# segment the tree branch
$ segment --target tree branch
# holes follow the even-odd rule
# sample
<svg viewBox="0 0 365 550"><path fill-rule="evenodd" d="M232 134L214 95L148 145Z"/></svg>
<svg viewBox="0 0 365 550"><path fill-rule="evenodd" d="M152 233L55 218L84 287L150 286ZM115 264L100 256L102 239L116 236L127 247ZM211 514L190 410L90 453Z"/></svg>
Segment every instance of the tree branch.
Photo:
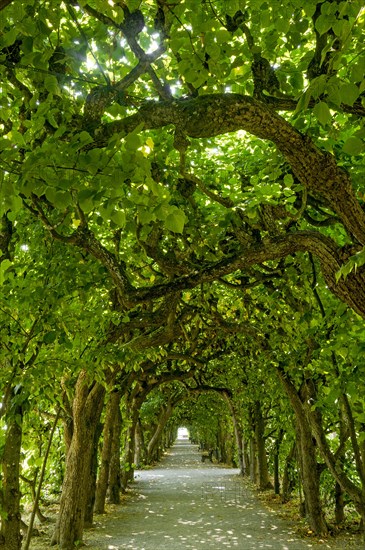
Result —
<svg viewBox="0 0 365 550"><path fill-rule="evenodd" d="M13 0L0 0L0 11L4 9L7 6L13 2L15 1Z"/></svg>
<svg viewBox="0 0 365 550"><path fill-rule="evenodd" d="M246 96L235 94L212 94L194 98L155 102L146 102L135 115L97 127L95 134L97 140L87 148L104 147L114 134L126 135L140 125L145 129L157 129L171 124L186 136L193 138L213 137L242 129L262 139L273 141L291 166L293 173L304 186L315 196L322 197L330 208L340 217L346 228L360 243L365 244L365 215L354 193L349 176L341 167L337 166L335 157L327 152L321 151L308 136L302 134L261 101Z"/></svg>

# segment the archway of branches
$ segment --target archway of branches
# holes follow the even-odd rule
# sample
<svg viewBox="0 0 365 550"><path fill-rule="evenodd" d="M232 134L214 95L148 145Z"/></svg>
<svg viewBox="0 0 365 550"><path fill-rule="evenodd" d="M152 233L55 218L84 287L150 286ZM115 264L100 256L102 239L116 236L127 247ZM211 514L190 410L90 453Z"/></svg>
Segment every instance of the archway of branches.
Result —
<svg viewBox="0 0 365 550"><path fill-rule="evenodd" d="M42 503L50 494L59 500L59 513L51 544L69 550L82 540L84 527L92 525L94 511L104 512L106 499L117 504L131 481L135 466L152 463L174 439L181 420L204 450L214 450L214 459L235 465L262 488L272 487L287 501L302 488L302 505L311 531L321 536L350 519L365 525L364 348L365 284L364 139L364 9L362 0L293 2L164 0L104 2L97 0L0 1L0 218L0 371L1 547L12 550L29 547L32 530L22 537L22 505L32 505L30 524L43 518Z"/></svg>

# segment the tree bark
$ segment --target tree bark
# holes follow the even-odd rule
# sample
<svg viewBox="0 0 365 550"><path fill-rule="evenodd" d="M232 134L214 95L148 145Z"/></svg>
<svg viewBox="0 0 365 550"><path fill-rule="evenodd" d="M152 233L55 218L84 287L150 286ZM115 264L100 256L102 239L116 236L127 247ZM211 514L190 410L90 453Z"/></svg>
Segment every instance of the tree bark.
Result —
<svg viewBox="0 0 365 550"><path fill-rule="evenodd" d="M90 385L86 371L81 371L76 384L73 406L73 434L68 454L66 458L66 468L58 518L55 530L52 539L52 545L58 544L61 550L73 550L75 543L82 541L87 495L87 487L90 480L91 463L95 434L102 410L105 389L103 385L94 382Z"/></svg>
<svg viewBox="0 0 365 550"><path fill-rule="evenodd" d="M129 420L129 424L126 435L125 440L125 448L122 466L121 481L122 486L122 490L125 491L127 487L129 482L133 480L134 472L133 462L134 458L135 444L135 431L138 420L139 413L142 402L134 400Z"/></svg>
<svg viewBox="0 0 365 550"><path fill-rule="evenodd" d="M345 516L344 509L345 505L344 500L344 492L339 484L336 480L335 485L335 521L337 525L341 525L345 520Z"/></svg>
<svg viewBox="0 0 365 550"><path fill-rule="evenodd" d="M39 509L39 503L43 481L44 479L48 457L50 452L54 433L56 429L60 414L62 408L59 408L56 414L52 428L49 437L46 450L44 455L38 483L37 491L35 493L34 485L32 491L33 501L34 499L33 507L30 518L29 523L26 539L24 545L24 550L28 550L30 543L32 535L35 516L37 515L41 522L47 520L41 513Z"/></svg>
<svg viewBox="0 0 365 550"><path fill-rule="evenodd" d="M240 468L240 473L243 477L245 474L245 466L243 450L243 434L236 409L234 404L232 400L228 394L224 392L223 395L228 405L232 418L236 442L238 460L239 470Z"/></svg>
<svg viewBox="0 0 365 550"><path fill-rule="evenodd" d="M133 464L135 447L135 431L139 416L140 409L147 395L152 388L147 386L143 388L137 385L127 404L127 406L129 413L129 424L127 430L125 441L125 449L121 477L122 490L126 490L128 483L133 480L134 472Z"/></svg>
<svg viewBox="0 0 365 550"><path fill-rule="evenodd" d="M244 461L245 475L249 475L248 474L250 470L250 463L249 448L249 444L247 441L245 434L243 434L242 442L243 456Z"/></svg>
<svg viewBox="0 0 365 550"><path fill-rule="evenodd" d="M261 403L257 399L254 403L253 418L254 416L254 429L256 444L257 454L259 487L262 491L273 487L269 477L267 458L265 445L266 441L264 436L265 426L264 419L262 414Z"/></svg>
<svg viewBox="0 0 365 550"><path fill-rule="evenodd" d="M281 443L284 435L284 431L280 430L275 440L274 449L274 491L276 495L280 495L280 478L279 473L280 459L279 461L280 449Z"/></svg>
<svg viewBox="0 0 365 550"><path fill-rule="evenodd" d="M297 424L300 457L301 461L301 465L302 483L305 500L305 509L311 529L317 534L322 535L327 534L328 528L325 520L320 497L320 482L318 470L318 464L316 458L316 448L313 442L312 433L308 424L299 420Z"/></svg>
<svg viewBox="0 0 365 550"><path fill-rule="evenodd" d="M219 461L224 464L228 464L228 455L226 445L225 436L225 432L224 428L220 419L218 419L217 441L217 446L219 454Z"/></svg>
<svg viewBox="0 0 365 550"><path fill-rule="evenodd" d="M317 257L321 265L322 274L331 292L365 318L365 268L361 267L353 271L345 278L337 279L337 273L349 256L342 252L337 243L329 237L315 231L298 231L281 235L271 238L267 237L259 243L255 242L242 248L234 255L228 256L207 266L201 271L191 268L191 273L175 278L171 281L150 287L145 287L137 289L128 289L120 281L122 274L118 263L90 232L79 230L72 239L73 243L87 251L103 263L108 270L111 277L123 298L123 302L130 307L139 303L173 295L183 290L193 288L203 283L208 283L235 271L247 269L249 267L269 260L282 258L298 252L308 251ZM162 341L159 332L154 330L149 339L142 336L132 340L129 347L142 350L141 346L147 347L171 341L175 335L167 331Z"/></svg>
<svg viewBox="0 0 365 550"><path fill-rule="evenodd" d="M108 486L110 469L110 465L112 454L112 448L114 425L115 422L118 417L121 395L120 391L112 391L110 394L106 409L103 433L103 444L101 457L101 461L97 483L94 512L98 514L105 514L105 503Z"/></svg>
<svg viewBox="0 0 365 550"><path fill-rule="evenodd" d="M334 156L318 148L308 136L302 134L269 106L257 99L237 94L207 94L196 98L146 103L137 113L120 120L103 125L96 131L97 141L90 147L104 147L108 139L117 133L121 135L131 132L140 124L145 129L161 128L171 124L182 131L184 135L196 138L207 138L243 129L259 138L272 141L282 153L291 166L294 173L301 183L312 193L325 199L327 203L341 218L346 228L360 243L365 244L365 216L353 190L349 176L341 167L337 166Z"/></svg>
<svg viewBox="0 0 365 550"><path fill-rule="evenodd" d="M330 472L341 487L351 498L362 520L362 522L365 526L365 497L364 470L362 466L361 453L357 441L356 432L351 424L352 415L350 410L345 412L350 416L350 429L356 467L359 474L361 485L357 486L348 476L341 464L341 461L337 460L330 448L321 422L321 416L318 410L313 410L306 404L306 411L309 422L322 456ZM346 396L343 396L348 405L349 406Z"/></svg>
<svg viewBox="0 0 365 550"><path fill-rule="evenodd" d="M258 467L257 450L257 446L255 437L251 437L250 442L250 478L253 483L256 484L258 479Z"/></svg>
<svg viewBox="0 0 365 550"><path fill-rule="evenodd" d="M21 405L14 405L11 411L7 418L7 429L5 435L5 443L1 459L2 469L2 493L1 498L2 510L7 516L2 518L0 534L0 548L7 550L21 550L22 538L20 530L21 524L21 519L20 502L21 496L19 483L22 439L23 410ZM18 393L15 397L19 397Z"/></svg>
<svg viewBox="0 0 365 550"><path fill-rule="evenodd" d="M102 431L103 425L99 422L97 422L97 426L94 435L93 444L91 454L90 468L89 479L86 489L86 501L84 521L84 528L91 528L93 525L93 521L94 509L96 494L96 487L98 467L98 445L99 441Z"/></svg>
<svg viewBox="0 0 365 550"><path fill-rule="evenodd" d="M169 400L166 405L160 416L159 421L156 428L154 433L147 446L147 464L151 464L153 462L155 449L159 442L162 433L165 427L167 422L171 415L173 410L174 404L173 402Z"/></svg>
<svg viewBox="0 0 365 550"><path fill-rule="evenodd" d="M7 6L16 0L0 0L0 11L1 11Z"/></svg>
<svg viewBox="0 0 365 550"><path fill-rule="evenodd" d="M136 468L140 468L140 467L142 463L146 458L147 453L145 452L144 439L141 423L139 418L136 425L135 436L135 451L134 462L136 466Z"/></svg>
<svg viewBox="0 0 365 550"><path fill-rule="evenodd" d="M111 453L109 473L108 493L107 491L108 502L112 504L120 504L121 478L120 451L121 443L122 417L120 409L120 401L119 403L113 425L111 448Z"/></svg>
<svg viewBox="0 0 365 550"><path fill-rule="evenodd" d="M288 397L295 414L296 420L298 448L301 462L301 472L306 511L310 526L314 533L320 535L324 535L328 533L328 527L325 520L320 498L319 474L316 456L316 449L313 440L312 432L306 416L302 401L294 385L280 366L277 369L278 376Z"/></svg>
<svg viewBox="0 0 365 550"><path fill-rule="evenodd" d="M294 469L293 464L295 459L296 449L296 441L294 441L287 456L285 460L285 464L282 483L282 502L284 503L288 501L294 487L293 472Z"/></svg>

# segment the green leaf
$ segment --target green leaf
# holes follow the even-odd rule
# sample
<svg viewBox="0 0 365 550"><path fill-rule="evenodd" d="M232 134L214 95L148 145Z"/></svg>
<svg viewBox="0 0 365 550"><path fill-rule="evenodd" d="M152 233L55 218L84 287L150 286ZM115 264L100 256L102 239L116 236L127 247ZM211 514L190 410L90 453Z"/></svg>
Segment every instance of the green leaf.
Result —
<svg viewBox="0 0 365 550"><path fill-rule="evenodd" d="M47 75L44 81L44 85L47 91L56 95L60 95L60 90L58 84L57 78L55 76L51 75Z"/></svg>
<svg viewBox="0 0 365 550"><path fill-rule="evenodd" d="M360 57L360 59L357 63L353 65L350 78L351 78L351 82L355 83L360 82L364 79L365 71L365 58L361 59Z"/></svg>
<svg viewBox="0 0 365 550"><path fill-rule="evenodd" d="M94 205L95 190L89 189L83 189L78 195L78 199L81 209L86 213L88 213L94 208L95 204Z"/></svg>
<svg viewBox="0 0 365 550"><path fill-rule="evenodd" d="M62 124L55 133L54 136L56 139L60 137L65 133L67 129L65 125Z"/></svg>
<svg viewBox="0 0 365 550"><path fill-rule="evenodd" d="M358 155L362 153L365 149L364 143L361 139L357 138L359 137L351 136L344 144L342 149L344 153L346 153L350 155Z"/></svg>
<svg viewBox="0 0 365 550"><path fill-rule="evenodd" d="M357 85L353 83L349 83L343 85L340 90L341 99L344 104L348 105L353 106L354 102L358 99L359 95L359 89Z"/></svg>
<svg viewBox="0 0 365 550"><path fill-rule="evenodd" d="M13 147L15 145L13 144L24 146L25 144L23 135L19 132L15 130L11 130L7 135L11 140L12 144Z"/></svg>
<svg viewBox="0 0 365 550"><path fill-rule="evenodd" d="M320 123L324 126L328 124L332 120L332 116L330 110L328 106L324 101L321 101L315 105L313 112L316 117Z"/></svg>
<svg viewBox="0 0 365 550"><path fill-rule="evenodd" d="M6 277L5 274L6 270L12 265L12 262L8 259L4 259L0 264L0 284L1 286L4 282Z"/></svg>
<svg viewBox="0 0 365 550"><path fill-rule="evenodd" d="M66 209L71 203L72 205L72 198L69 192L67 192L57 191L54 196L54 202L55 206L56 206L62 210Z"/></svg>
<svg viewBox="0 0 365 550"><path fill-rule="evenodd" d="M308 18L312 18L316 10L316 3L315 3L306 2L302 3L302 8L304 12Z"/></svg>
<svg viewBox="0 0 365 550"><path fill-rule="evenodd" d="M294 178L293 178L292 174L285 174L285 175L283 179L284 183L287 187L291 187L292 186L294 182Z"/></svg>
<svg viewBox="0 0 365 550"><path fill-rule="evenodd" d="M50 344L54 342L56 340L57 336L57 332L55 331L50 331L46 333L43 338L43 342L46 344Z"/></svg>
<svg viewBox="0 0 365 550"><path fill-rule="evenodd" d="M321 13L317 19L315 25L316 29L320 35L324 34L326 32L331 28L333 23L336 22L334 18L326 14Z"/></svg>
<svg viewBox="0 0 365 550"><path fill-rule="evenodd" d="M295 110L294 114L296 114L303 110L307 109L312 94L311 93L311 88L308 88L300 97Z"/></svg>
<svg viewBox="0 0 365 550"><path fill-rule="evenodd" d="M175 208L166 218L165 223L164 221L165 228L173 232L178 233L182 233L186 222L186 218L185 214L181 209Z"/></svg>
<svg viewBox="0 0 365 550"><path fill-rule="evenodd" d="M141 205L138 209L138 219L141 224L144 225L148 224L155 219L155 215L149 209L145 208Z"/></svg>
<svg viewBox="0 0 365 550"><path fill-rule="evenodd" d="M342 101L340 91L341 86L339 80L335 78L331 78L327 85L327 98L328 102L332 103L337 106L340 106Z"/></svg>
<svg viewBox="0 0 365 550"><path fill-rule="evenodd" d="M117 225L120 227L124 227L126 222L126 216L124 211L120 211L118 210L119 211L114 211L111 216L111 220Z"/></svg>
<svg viewBox="0 0 365 550"><path fill-rule="evenodd" d="M333 30L336 36L337 36L343 40L347 40L346 39L351 31L351 23L344 19L340 19L342 20L336 20L332 25Z"/></svg>
<svg viewBox="0 0 365 550"><path fill-rule="evenodd" d="M357 421L361 423L365 423L365 413L356 414L355 412L355 417Z"/></svg>
<svg viewBox="0 0 365 550"><path fill-rule="evenodd" d="M12 29L1 36L0 41L1 48L7 47L12 45L16 41L19 31L16 27L13 27Z"/></svg>
<svg viewBox="0 0 365 550"><path fill-rule="evenodd" d="M224 44L230 41L231 39L231 34L228 30L224 29L219 29L215 34L215 38L218 44Z"/></svg>
<svg viewBox="0 0 365 550"><path fill-rule="evenodd" d="M341 277L346 278L348 274L357 269L365 264L365 248L354 255L350 257L344 265L340 269L336 274L336 281L338 282Z"/></svg>
<svg viewBox="0 0 365 550"><path fill-rule="evenodd" d="M14 195L10 197L11 199L11 208L12 212L19 212L23 207L23 203L22 198L18 195Z"/></svg>
<svg viewBox="0 0 365 550"><path fill-rule="evenodd" d="M91 143L94 141L92 136L86 131L83 131L77 136L80 142L84 145Z"/></svg>
<svg viewBox="0 0 365 550"><path fill-rule="evenodd" d="M135 133L130 133L132 134L127 135L125 141L125 148L128 150L134 151L138 149L141 145L141 139L139 135Z"/></svg>
<svg viewBox="0 0 365 550"><path fill-rule="evenodd" d="M50 123L53 128L58 128L58 124L54 117L54 113L51 111L49 111L46 116L47 119L49 123Z"/></svg>
<svg viewBox="0 0 365 550"><path fill-rule="evenodd" d="M278 32L285 34L288 32L291 26L291 23L290 18L285 18L281 17L275 20L275 27Z"/></svg>
<svg viewBox="0 0 365 550"><path fill-rule="evenodd" d="M239 9L240 5L240 4L239 0L226 0L224 7L224 13L226 13L231 16L234 16Z"/></svg>
<svg viewBox="0 0 365 550"><path fill-rule="evenodd" d="M139 135L140 131L144 128L144 123L141 123L130 133L125 137L125 149L128 151L136 151L142 144L141 138Z"/></svg>

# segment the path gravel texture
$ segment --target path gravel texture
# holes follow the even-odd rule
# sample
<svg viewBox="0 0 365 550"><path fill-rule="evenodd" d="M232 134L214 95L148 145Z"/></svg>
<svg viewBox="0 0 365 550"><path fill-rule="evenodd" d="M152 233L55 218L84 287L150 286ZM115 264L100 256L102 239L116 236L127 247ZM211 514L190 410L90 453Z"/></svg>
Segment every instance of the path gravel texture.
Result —
<svg viewBox="0 0 365 550"><path fill-rule="evenodd" d="M96 528L85 533L85 541L88 547L94 550L216 550L220 549L255 550L263 549L280 550L300 550L324 548L347 548L347 544L339 547L309 540L301 540L296 536L292 527L273 512L263 507L250 490L244 486L237 470L226 468L207 462L202 463L198 447L185 440L178 440L157 467L149 470L137 471L132 489L133 493L125 505L112 508L112 512L105 516L96 516Z"/></svg>

